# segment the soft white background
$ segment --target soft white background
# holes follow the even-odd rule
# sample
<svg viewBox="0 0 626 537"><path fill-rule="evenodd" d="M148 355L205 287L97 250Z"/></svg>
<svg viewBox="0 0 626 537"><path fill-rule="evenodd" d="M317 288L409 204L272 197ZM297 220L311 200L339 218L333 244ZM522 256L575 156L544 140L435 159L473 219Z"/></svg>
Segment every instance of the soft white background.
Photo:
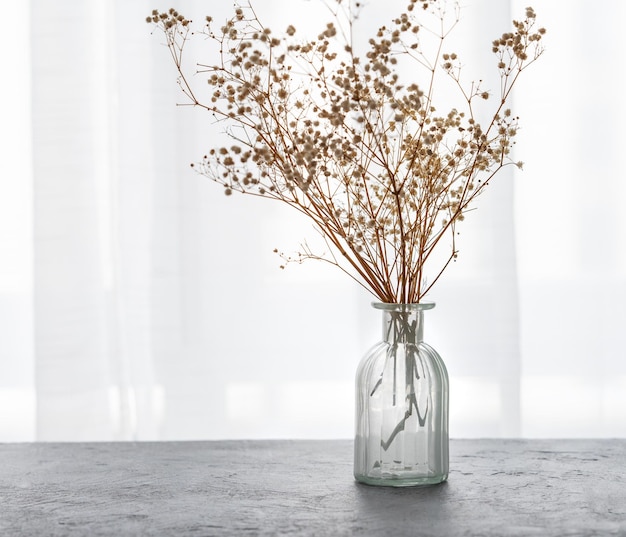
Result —
<svg viewBox="0 0 626 537"><path fill-rule="evenodd" d="M144 19L152 8L169 8L162 0L35 0L3 3L5 45L0 48L0 137L0 441L348 437L352 435L353 375L360 356L379 338L378 314L369 307L370 297L340 273L311 264L280 271L273 247L291 252L310 231L309 225L276 203L240 197L225 198L216 186L193 174L188 166L214 144L216 130L198 110L174 105L181 100L167 53ZM515 156L526 163L524 173L503 174L462 227L459 259L431 295L438 307L427 315L426 338L446 360L451 378L451 436L602 437L626 436L626 184L623 164L625 107L622 68L626 46L621 38L626 5L623 1L533 0L541 24L548 28L545 56L526 74L515 96L514 110L522 119ZM468 70L493 82L490 44L531 1L465 0L460 38ZM316 0L256 0L259 14L278 30L293 20L308 21L315 30L327 19ZM199 21L208 5L218 20L231 10L231 1L180 0L170 4ZM377 26L405 2L370 0L362 19L363 28Z"/></svg>

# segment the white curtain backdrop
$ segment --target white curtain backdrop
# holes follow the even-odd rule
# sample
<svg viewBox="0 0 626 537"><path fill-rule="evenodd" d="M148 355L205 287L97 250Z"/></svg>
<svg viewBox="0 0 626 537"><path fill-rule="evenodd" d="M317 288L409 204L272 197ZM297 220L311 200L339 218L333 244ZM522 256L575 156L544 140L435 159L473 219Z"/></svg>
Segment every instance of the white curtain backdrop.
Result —
<svg viewBox="0 0 626 537"><path fill-rule="evenodd" d="M312 229L290 210L270 201L223 195L219 188L193 173L188 164L201 159L220 134L199 110L174 105L183 101L161 35L151 35L144 18L153 9L175 8L199 22L209 10L218 21L233 9L231 1L165 0L33 0L1 4L11 23L2 49L0 195L0 441L158 440L240 438L350 438L353 425L353 377L359 358L379 337L379 314L370 307L371 297L337 271L311 264L279 270L274 248L291 252ZM451 379L451 436L456 437L626 437L626 182L623 169L625 109L622 67L626 46L621 37L626 4L620 0L600 0L591 7L581 0L465 0L459 36L467 68L495 88L490 45L531 2L547 31L544 57L525 74L512 105L521 122L515 157L525 162L524 171L501 175L461 227L459 259L431 293L438 307L427 315L426 338L444 357ZM327 20L318 0L254 0L259 15L278 30L294 20L316 29ZM370 0L361 19L363 29L379 26L404 0Z"/></svg>

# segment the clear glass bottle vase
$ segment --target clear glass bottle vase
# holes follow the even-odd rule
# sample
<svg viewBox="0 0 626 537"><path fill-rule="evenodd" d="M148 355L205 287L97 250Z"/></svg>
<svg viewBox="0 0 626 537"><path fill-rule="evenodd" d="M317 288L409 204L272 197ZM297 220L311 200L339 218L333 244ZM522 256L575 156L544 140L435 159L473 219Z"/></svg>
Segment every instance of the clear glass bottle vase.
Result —
<svg viewBox="0 0 626 537"><path fill-rule="evenodd" d="M357 481L371 485L398 486L428 485L446 481L448 474L448 407L449 391L446 367L438 353L423 341L424 312L434 307L435 303L403 304L372 303L383 315L383 340L369 351L359 365L356 378L356 421L354 475Z"/></svg>

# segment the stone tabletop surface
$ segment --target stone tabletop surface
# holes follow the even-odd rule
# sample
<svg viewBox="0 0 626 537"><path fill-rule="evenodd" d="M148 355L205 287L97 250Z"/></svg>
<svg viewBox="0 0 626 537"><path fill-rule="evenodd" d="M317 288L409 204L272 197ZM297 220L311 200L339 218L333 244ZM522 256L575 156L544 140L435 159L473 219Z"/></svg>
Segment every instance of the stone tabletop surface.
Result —
<svg viewBox="0 0 626 537"><path fill-rule="evenodd" d="M0 536L276 536L349 536L353 535L394 536L626 536L626 440L452 440L451 445L451 472L447 483L431 487L398 489L371 487L355 483L352 477L352 441L294 441L157 442L139 443L44 443L0 445Z"/></svg>

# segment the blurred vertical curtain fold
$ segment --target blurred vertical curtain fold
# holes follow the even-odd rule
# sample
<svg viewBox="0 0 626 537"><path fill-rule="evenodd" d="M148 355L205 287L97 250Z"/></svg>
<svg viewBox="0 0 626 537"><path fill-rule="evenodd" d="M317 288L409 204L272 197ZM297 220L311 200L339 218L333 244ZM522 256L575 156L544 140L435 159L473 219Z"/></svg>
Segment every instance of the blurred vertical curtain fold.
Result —
<svg viewBox="0 0 626 537"><path fill-rule="evenodd" d="M176 8L198 22L209 9L218 21L231 11L231 2L123 0L32 0L19 14L28 16L15 36L23 46L1 52L5 65L28 66L29 91L4 89L0 207L0 334L0 440L134 440L293 437L349 437L352 433L353 377L359 358L379 337L379 316L369 305L372 298L338 272L308 264L282 271L272 249L293 250L313 229L282 205L245 196L225 198L218 188L189 168L218 140L220 126L184 102L160 34L151 35L144 18L153 9ZM626 7L620 0L602 0L594 10L581 1L549 0L471 0L463 3L458 52L471 74L496 73L489 45L530 2L547 30L545 56L526 72L511 104L522 125L515 151L525 170L501 174L461 228L459 258L431 294L438 307L426 318L426 338L442 355L451 376L451 436L626 436L626 214L622 207L626 192L621 152L624 141L624 83L618 73L626 44L617 40ZM278 31L294 19L323 27L328 12L312 16L318 0L256 0L257 11ZM359 20L362 30L375 28L405 1L368 2ZM484 81L497 91L497 75Z"/></svg>

